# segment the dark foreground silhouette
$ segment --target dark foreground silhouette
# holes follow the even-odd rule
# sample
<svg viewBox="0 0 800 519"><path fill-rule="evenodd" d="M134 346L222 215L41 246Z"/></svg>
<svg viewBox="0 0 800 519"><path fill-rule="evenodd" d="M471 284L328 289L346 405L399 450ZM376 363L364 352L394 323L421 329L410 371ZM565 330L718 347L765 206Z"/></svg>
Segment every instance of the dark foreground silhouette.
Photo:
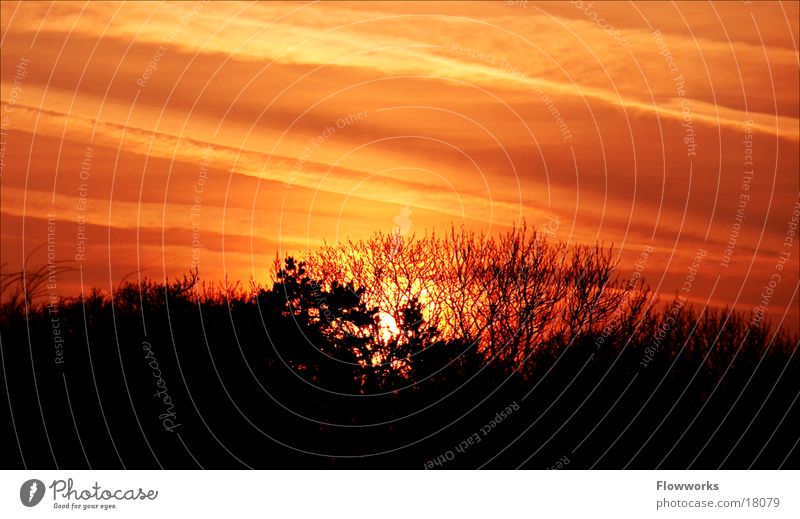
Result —
<svg viewBox="0 0 800 519"><path fill-rule="evenodd" d="M82 298L36 301L37 293L58 270L41 269L26 278L6 276L0 322L2 354L2 468L477 468L798 468L798 338L772 328L759 316L721 310L692 310L680 294L670 304L657 303L638 275L616 271L613 251L602 247L566 247L520 229L492 241L466 233L410 239L381 234L368 241L325 247L299 262L289 257L276 263L273 287L206 288L192 276L166 283L126 283L112 294L95 292Z"/></svg>

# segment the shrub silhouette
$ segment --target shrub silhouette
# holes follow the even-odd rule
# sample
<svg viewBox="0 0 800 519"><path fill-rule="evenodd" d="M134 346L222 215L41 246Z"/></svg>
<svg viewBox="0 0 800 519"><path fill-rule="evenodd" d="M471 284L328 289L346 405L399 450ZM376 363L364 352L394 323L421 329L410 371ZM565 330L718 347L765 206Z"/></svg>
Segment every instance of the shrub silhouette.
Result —
<svg viewBox="0 0 800 519"><path fill-rule="evenodd" d="M612 247L569 245L547 240L522 226L494 238L452 228L447 234L404 238L394 234L376 234L371 239L325 246L301 258L275 258L272 287L205 284L195 272L169 282L125 281L112 293L92 292L47 306L35 291L52 272L40 269L1 278L0 331L4 384L10 406L3 406L3 466L35 468L446 467L547 467L567 456L570 468L772 468L798 465L795 397L800 389L796 352L798 338L749 315L724 309L696 310L675 303L662 307L642 280L619 271ZM63 362L54 359L55 336L63 343Z"/></svg>
<svg viewBox="0 0 800 519"><path fill-rule="evenodd" d="M641 280L627 281L615 269L613 250L599 245L567 247L564 243L552 243L523 226L496 238L453 229L441 238L435 234L417 239L377 233L369 240L325 246L309 254L305 264L311 275L327 285L343 280L363 289L362 296L389 314L397 322L405 322L408 301L422 301L421 316L429 329L428 336L479 344L486 357L495 357L511 366L520 363L538 348L574 343L579 337L591 336L613 323L618 336L630 336L654 302L650 291Z"/></svg>

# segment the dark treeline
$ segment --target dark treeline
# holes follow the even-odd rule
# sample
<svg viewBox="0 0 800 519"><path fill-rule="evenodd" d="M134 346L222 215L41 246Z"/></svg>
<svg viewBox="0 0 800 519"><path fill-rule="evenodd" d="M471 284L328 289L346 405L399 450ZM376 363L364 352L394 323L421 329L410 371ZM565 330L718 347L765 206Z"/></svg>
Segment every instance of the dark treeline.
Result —
<svg viewBox="0 0 800 519"><path fill-rule="evenodd" d="M799 369L795 351L799 341L757 316L722 310L693 310L680 294L672 302L657 302L636 270L620 271L611 247L566 246L520 228L494 239L459 231L413 239L379 234L369 240L324 247L303 257L276 260L272 287L209 288L192 275L166 283L126 282L111 294L96 291L82 298L48 299L47 282L62 271L43 269L25 275L4 275L0 327L3 403L3 468L308 468L517 468L797 468Z"/></svg>

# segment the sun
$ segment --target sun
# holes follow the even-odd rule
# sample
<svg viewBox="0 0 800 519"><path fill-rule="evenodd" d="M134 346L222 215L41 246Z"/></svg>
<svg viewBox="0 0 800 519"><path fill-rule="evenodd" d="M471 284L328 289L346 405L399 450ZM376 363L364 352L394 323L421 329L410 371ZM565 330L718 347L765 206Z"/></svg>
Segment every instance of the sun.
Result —
<svg viewBox="0 0 800 519"><path fill-rule="evenodd" d="M378 311L378 322L381 339L385 341L391 340L393 338L398 336L399 332L399 328L394 317L388 313L383 311Z"/></svg>

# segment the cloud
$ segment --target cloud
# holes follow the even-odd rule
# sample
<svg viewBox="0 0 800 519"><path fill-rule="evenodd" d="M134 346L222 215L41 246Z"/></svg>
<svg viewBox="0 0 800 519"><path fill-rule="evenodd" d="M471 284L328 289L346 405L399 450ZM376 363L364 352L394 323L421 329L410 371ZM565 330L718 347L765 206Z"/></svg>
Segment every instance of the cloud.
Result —
<svg viewBox="0 0 800 519"><path fill-rule="evenodd" d="M669 270L664 291L683 275L683 264L666 262L672 252L682 261L704 246L714 258L725 248L742 191L745 127L750 128L756 165L737 261L743 277L750 259L763 270L785 238L785 210L796 198L799 134L796 4L596 4L597 15L626 38L623 45L584 11L569 4L531 3L519 9L502 2L452 5L445 3L11 3L1 4L3 51L0 113L5 114L3 219L17 223L23 218L43 218L53 205L69 219L73 211L77 168L87 144L96 148L90 188L90 223L121 239L141 229L143 246L152 252L164 246L157 232L165 226L170 234L168 271L183 271L193 223L189 216L204 152L213 148L213 163L202 199L202 229L219 244L209 250L218 275L225 271L221 243L240 269L251 256L249 238L268 248L300 248L345 236L362 237L377 229L391 230L401 209L410 208L415 232L460 222L489 232L526 219L534 225L551 216L561 219L560 239L622 243L635 255L646 243L665 253L650 267ZM15 69L22 58L31 62L19 88L14 90ZM738 287L725 285L713 300L733 297ZM758 290L746 289L751 301Z"/></svg>

